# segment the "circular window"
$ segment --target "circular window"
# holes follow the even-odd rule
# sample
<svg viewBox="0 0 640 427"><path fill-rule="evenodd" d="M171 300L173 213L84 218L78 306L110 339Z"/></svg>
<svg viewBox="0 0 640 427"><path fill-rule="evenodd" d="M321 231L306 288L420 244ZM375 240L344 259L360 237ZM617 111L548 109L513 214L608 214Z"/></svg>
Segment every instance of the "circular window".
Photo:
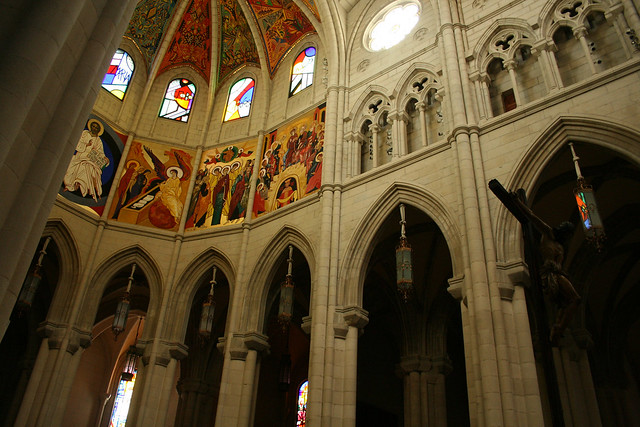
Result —
<svg viewBox="0 0 640 427"><path fill-rule="evenodd" d="M405 38L418 22L420 11L419 3L409 2L402 2L387 8L380 12L373 20L365 34L365 46L372 51L378 51L387 49L397 44Z"/></svg>

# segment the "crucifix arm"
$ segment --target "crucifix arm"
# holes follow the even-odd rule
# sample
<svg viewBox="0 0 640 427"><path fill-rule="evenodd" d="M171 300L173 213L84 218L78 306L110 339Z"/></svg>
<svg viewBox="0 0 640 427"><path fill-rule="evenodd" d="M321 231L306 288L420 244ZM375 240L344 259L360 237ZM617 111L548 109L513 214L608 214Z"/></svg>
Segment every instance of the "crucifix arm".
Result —
<svg viewBox="0 0 640 427"><path fill-rule="evenodd" d="M549 238L553 239L553 232L552 228L535 214L515 193L510 193L514 201L520 209L520 210L531 222L536 229L541 233Z"/></svg>

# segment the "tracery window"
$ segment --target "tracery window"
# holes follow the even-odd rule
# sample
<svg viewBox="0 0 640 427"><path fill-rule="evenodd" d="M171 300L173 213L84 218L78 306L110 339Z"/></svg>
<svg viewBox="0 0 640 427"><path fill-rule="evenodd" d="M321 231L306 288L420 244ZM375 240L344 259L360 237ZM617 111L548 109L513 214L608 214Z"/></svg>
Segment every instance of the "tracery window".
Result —
<svg viewBox="0 0 640 427"><path fill-rule="evenodd" d="M297 409L297 420L296 427L306 427L306 414L308 391L308 379L301 384L298 390Z"/></svg>
<svg viewBox="0 0 640 427"><path fill-rule="evenodd" d="M313 81L314 67L315 63L316 51L315 47L308 47L301 52L294 61L292 69L290 92L289 95L292 96L298 93L304 89L312 85Z"/></svg>
<svg viewBox="0 0 640 427"><path fill-rule="evenodd" d="M125 50L117 49L112 59L109 67L105 75L102 83L102 87L121 100L123 99L131 79L135 66L134 62L130 55Z"/></svg>
<svg viewBox="0 0 640 427"><path fill-rule="evenodd" d="M231 87L223 121L225 122L249 116L254 91L255 83L253 79L249 78L245 78L238 81Z"/></svg>
<svg viewBox="0 0 640 427"><path fill-rule="evenodd" d="M125 379L121 379L117 390L109 427L124 427L126 423L132 395L136 378L136 373L130 381L126 381Z"/></svg>
<svg viewBox="0 0 640 427"><path fill-rule="evenodd" d="M196 92L196 85L187 79L181 78L170 81L168 85L160 111L159 116L163 118L187 122L193 104L193 100Z"/></svg>
<svg viewBox="0 0 640 427"><path fill-rule="evenodd" d="M413 2L403 2L391 8L383 10L372 21L373 23L365 33L365 46L372 51L378 51L388 49L397 44L405 38L418 22L420 13L420 8L418 4Z"/></svg>

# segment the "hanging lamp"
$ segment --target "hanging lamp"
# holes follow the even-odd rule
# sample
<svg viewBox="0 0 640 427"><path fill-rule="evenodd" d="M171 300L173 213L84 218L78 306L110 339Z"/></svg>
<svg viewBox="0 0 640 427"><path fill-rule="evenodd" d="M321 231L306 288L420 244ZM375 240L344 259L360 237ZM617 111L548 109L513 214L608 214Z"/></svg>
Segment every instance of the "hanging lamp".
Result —
<svg viewBox="0 0 640 427"><path fill-rule="evenodd" d="M125 381L132 381L136 372L137 368L137 361L140 356L140 354L136 346L140 327L143 318L141 316L138 321L138 325L134 342L134 344L130 346L127 352L125 364L123 371L121 375L121 379Z"/></svg>
<svg viewBox="0 0 640 427"><path fill-rule="evenodd" d="M211 334L212 330L215 309L214 294L214 286L217 284L216 279L217 267L213 266L212 280L210 282L210 288L209 293L202 305L201 317L199 327L199 336L206 340L208 340Z"/></svg>
<svg viewBox="0 0 640 427"><path fill-rule="evenodd" d="M572 154L577 177L577 186L574 190L574 193L578 207L582 226L587 240L595 246L598 251L602 251L603 243L606 237L604 230L603 223L598 210L593 189L590 185L586 185L585 180L581 173L580 167L578 162L579 158L576 154L573 143L569 143Z"/></svg>
<svg viewBox="0 0 640 427"><path fill-rule="evenodd" d="M402 297L404 302L407 302L409 295L413 290L412 261L412 250L410 245L407 240L405 230L406 221L405 220L405 208L404 204L400 204L400 212L401 218L400 222L401 228L401 236L396 250L397 288Z"/></svg>
<svg viewBox="0 0 640 427"><path fill-rule="evenodd" d="M288 330L292 317L294 284L292 276L293 246L289 244L289 256L287 260L288 266L287 274L285 280L281 285L280 290L280 301L278 315L278 320L282 327L284 332Z"/></svg>
<svg viewBox="0 0 640 427"><path fill-rule="evenodd" d="M38 260L32 272L27 275L23 284L16 303L16 309L18 316L20 316L31 308L35 297L36 292L40 284L42 276L41 276L40 271L47 247L52 237L47 237L39 254Z"/></svg>
<svg viewBox="0 0 640 427"><path fill-rule="evenodd" d="M121 299L118 303L114 317L112 327L112 331L114 334L114 339L118 340L117 339L118 335L125 330L130 307L130 292L131 288L134 278L134 273L137 265L133 263L127 286L125 293Z"/></svg>

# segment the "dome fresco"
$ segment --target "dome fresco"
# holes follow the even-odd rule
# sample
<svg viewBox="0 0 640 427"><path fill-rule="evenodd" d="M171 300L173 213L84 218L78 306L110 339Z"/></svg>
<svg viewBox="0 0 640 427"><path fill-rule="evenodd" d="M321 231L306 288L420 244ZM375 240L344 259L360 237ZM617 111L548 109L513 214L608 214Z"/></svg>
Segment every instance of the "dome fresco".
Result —
<svg viewBox="0 0 640 427"><path fill-rule="evenodd" d="M136 7L125 36L133 41L142 54L148 70L153 70L153 62L160 61L159 74L176 66L187 65L198 72L205 80L210 81L212 68L219 82L239 67L248 64L264 66L272 76L287 53L305 34L317 32L304 12L291 0L239 0L220 0L213 3L209 0L187 0L186 6L175 0L141 0ZM303 0L308 12L319 22L319 15L314 0ZM259 51L263 52L266 63L261 65ZM162 41L166 39L167 51L162 51Z"/></svg>

